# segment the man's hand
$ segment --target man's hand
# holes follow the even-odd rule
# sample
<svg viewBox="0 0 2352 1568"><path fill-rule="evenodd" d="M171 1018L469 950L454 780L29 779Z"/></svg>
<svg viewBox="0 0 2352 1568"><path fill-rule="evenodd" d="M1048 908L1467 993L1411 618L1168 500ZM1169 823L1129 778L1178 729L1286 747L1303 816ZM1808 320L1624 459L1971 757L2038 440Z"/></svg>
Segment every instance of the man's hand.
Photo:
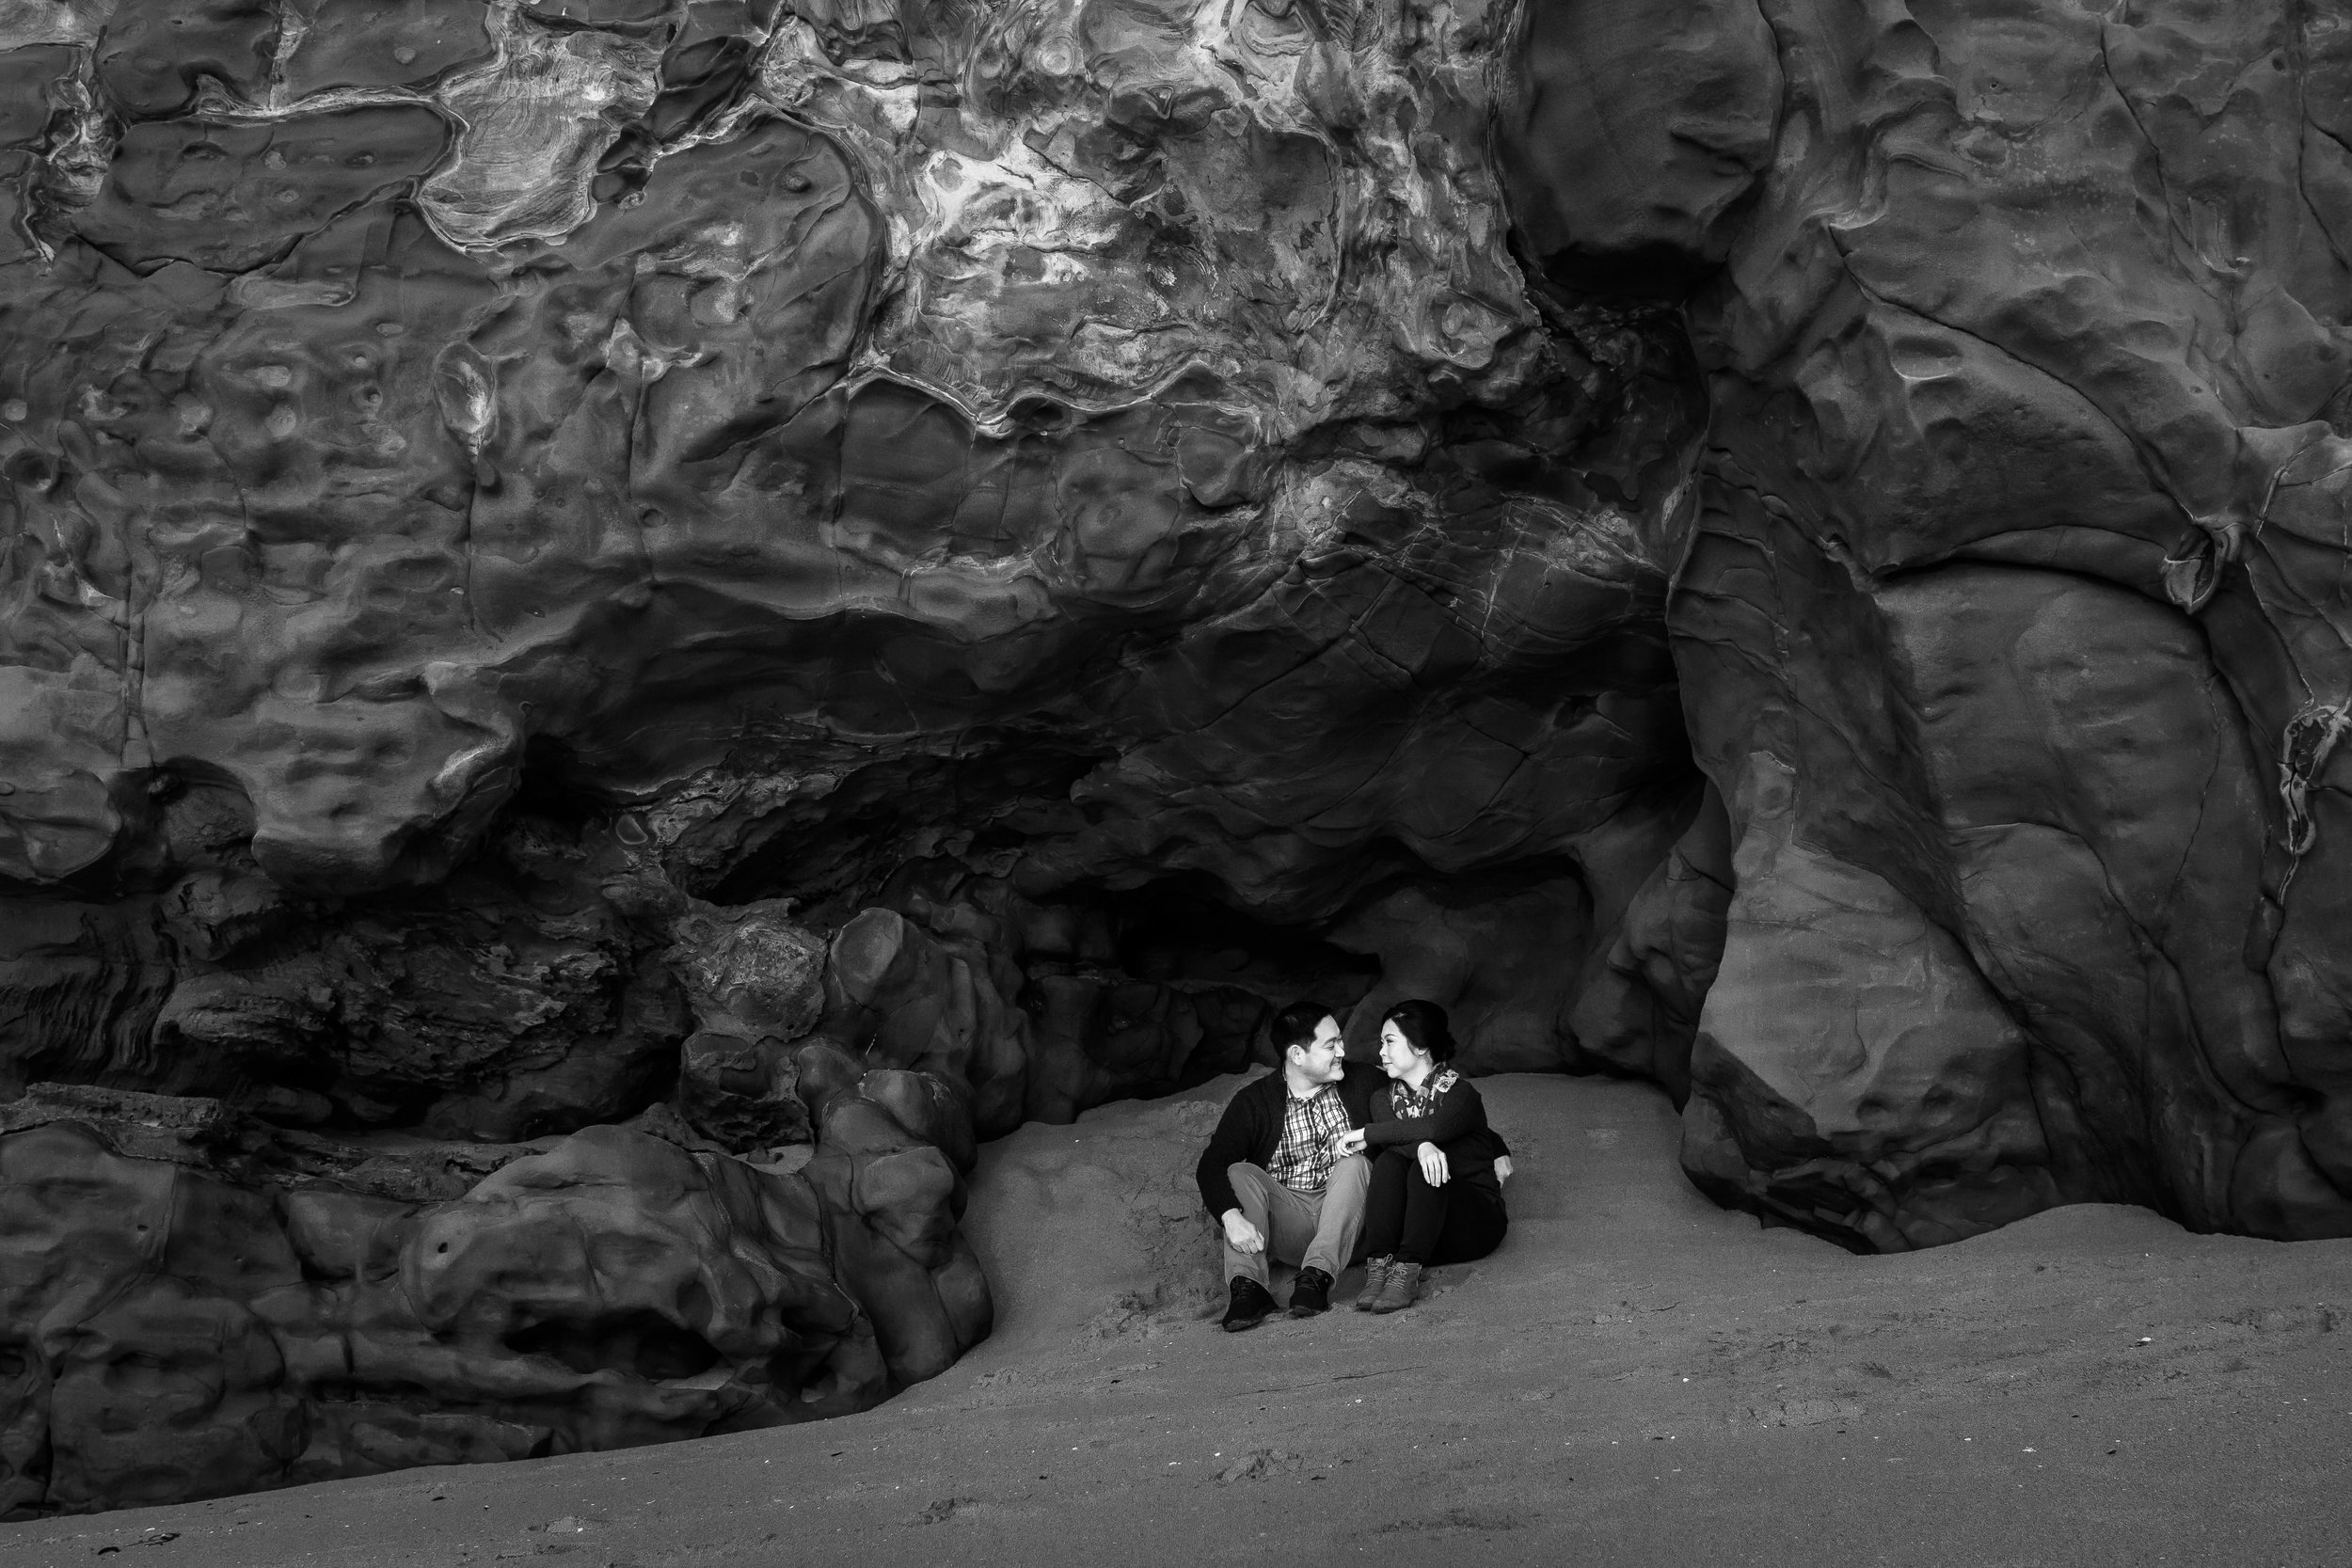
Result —
<svg viewBox="0 0 2352 1568"><path fill-rule="evenodd" d="M1431 1186L1441 1186L1449 1180L1450 1169L1444 1151L1432 1143L1424 1142L1418 1146L1418 1156L1422 1173Z"/></svg>
<svg viewBox="0 0 2352 1568"><path fill-rule="evenodd" d="M1240 1209L1236 1208L1225 1212L1221 1219L1227 1241L1235 1250L1245 1254L1255 1254L1263 1250L1265 1243L1263 1234L1248 1221Z"/></svg>
<svg viewBox="0 0 2352 1568"><path fill-rule="evenodd" d="M1508 1155L1497 1157L1492 1165L1499 1184L1507 1182L1512 1177L1514 1170L1512 1159Z"/></svg>

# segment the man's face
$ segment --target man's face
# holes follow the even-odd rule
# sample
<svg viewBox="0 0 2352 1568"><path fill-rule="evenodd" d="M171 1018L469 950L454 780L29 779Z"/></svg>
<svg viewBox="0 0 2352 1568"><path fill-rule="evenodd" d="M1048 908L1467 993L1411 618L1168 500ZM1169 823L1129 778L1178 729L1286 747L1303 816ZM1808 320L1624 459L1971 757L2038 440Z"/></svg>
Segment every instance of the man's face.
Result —
<svg viewBox="0 0 2352 1568"><path fill-rule="evenodd" d="M1301 1077L1311 1084L1321 1085L1336 1081L1343 1072L1343 1032L1336 1019L1327 1015L1318 1022L1313 1038L1306 1044L1290 1048L1289 1056Z"/></svg>

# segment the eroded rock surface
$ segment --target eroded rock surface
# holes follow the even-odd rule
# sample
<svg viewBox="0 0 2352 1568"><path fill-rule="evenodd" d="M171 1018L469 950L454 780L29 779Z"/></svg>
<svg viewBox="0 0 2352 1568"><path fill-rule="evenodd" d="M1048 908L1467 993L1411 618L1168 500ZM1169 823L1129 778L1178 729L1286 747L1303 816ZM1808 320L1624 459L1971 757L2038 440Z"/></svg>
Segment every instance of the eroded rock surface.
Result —
<svg viewBox="0 0 2352 1568"><path fill-rule="evenodd" d="M753 1164L704 1147L672 1118L668 1136L608 1124L525 1145L358 1142L271 1131L210 1101L59 1086L21 1099L0 1115L0 1231L12 1264L0 1290L0 1363L11 1385L0 1446L0 1497L10 1510L133 1505L399 1467L602 1448L842 1414L943 1370L988 1329L986 1283L955 1226L964 1196L957 1169L851 1088L828 1104L813 1153L799 1161Z"/></svg>
<svg viewBox="0 0 2352 1568"><path fill-rule="evenodd" d="M2339 133L2349 19L2338 7L1929 3L1836 11L1734 0L1677 8L1670 59L1616 70L1577 45L1637 54L1607 4L1537 7L1508 154L1534 243L1557 287L1650 287L1662 250L1692 282L1685 314L1709 401L1668 612L1695 754L1724 802L1728 836L1647 889L1611 970L1639 980L1689 1053L1686 1164L1709 1191L1870 1247L1943 1242L2061 1201L2147 1201L2194 1226L2292 1238L2352 1231L2341 1082L2346 1061L2341 735L2352 692L2343 578L2349 161ZM1679 151L1626 165L1563 154L1626 121L1677 129ZM1721 911L1714 951L1682 935Z"/></svg>
<svg viewBox="0 0 2352 1568"><path fill-rule="evenodd" d="M1656 1079L1684 1105L1687 1169L1713 1195L1870 1248L1931 1245L2068 1200L2140 1200L2198 1226L2287 1237L2352 1231L2338 773L2352 702L2343 594L2344 23L2327 7L1937 3L1827 10L1762 0L1091 0L985 7L712 0L67 4L0 10L0 1098L135 1091L215 1108L201 1154L126 1148L104 1117L28 1121L0 1141L27 1269L8 1310L11 1509L80 1508L430 1460L644 1440L861 1404L946 1364L988 1318L953 1220L977 1140L1240 1069L1291 998L1354 1004L1357 1044L1396 996L1447 1005L1473 1070L1608 1069ZM44 1204L51 1167L134 1188L181 1170L260 1273L221 1280ZM190 1367L220 1359L175 1421L184 1457L148 1471L72 1358ZM302 1215L349 1205L451 1241L427 1267L321 1273ZM364 1390L303 1358L382 1323L403 1348ZM476 1151L448 1191L383 1185L423 1149ZM339 1400L402 1411L353 1436Z"/></svg>
<svg viewBox="0 0 2352 1568"><path fill-rule="evenodd" d="M0 1096L88 1085L208 1104L260 1146L477 1149L464 1189L317 1196L260 1154L184 1160L278 1263L267 1281L209 1283L142 1262L107 1285L155 1298L105 1342L244 1345L221 1402L173 1417L190 1456L147 1473L74 1437L68 1334L83 1287L35 1267L10 1310L27 1383L11 1508L81 1508L397 1464L644 1440L868 1402L951 1360L989 1313L953 1222L978 1140L1244 1067L1288 1000L1437 996L1484 1067L1585 1066L1568 1017L1650 873L1701 810L1664 626L1662 537L1700 408L1665 314L1539 307L1520 273L1485 132L1510 9L1164 2L924 8L679 3L179 8L160 3L7 13L12 208L0 403L10 524L0 660ZM26 1203L57 1161L148 1180L103 1125L12 1132ZM396 1268L302 1253L350 1207L432 1244ZM399 1353L346 1388L318 1369L386 1323ZM29 1257L75 1251L71 1215L21 1230Z"/></svg>

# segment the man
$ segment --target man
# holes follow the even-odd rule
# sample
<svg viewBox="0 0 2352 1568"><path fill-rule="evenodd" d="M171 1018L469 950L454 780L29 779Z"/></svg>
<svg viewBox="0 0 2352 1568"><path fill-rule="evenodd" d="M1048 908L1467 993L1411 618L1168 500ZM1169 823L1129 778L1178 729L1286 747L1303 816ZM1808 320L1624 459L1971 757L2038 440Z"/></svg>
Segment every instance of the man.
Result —
<svg viewBox="0 0 2352 1568"><path fill-rule="evenodd" d="M1328 1008L1304 1001L1282 1009L1273 1023L1273 1042L1283 1057L1279 1070L1245 1085L1229 1104L1198 1165L1197 1176L1204 1205L1224 1228L1224 1259L1232 1297L1221 1325L1231 1333L1254 1327L1277 1308L1268 1288L1268 1259L1299 1265L1288 1312L1301 1318L1327 1310L1333 1279L1350 1263L1362 1224L1370 1166L1361 1153L1340 1157L1333 1150L1334 1136L1365 1124L1370 1095L1380 1075L1373 1067L1349 1070L1342 1053L1342 1027Z"/></svg>

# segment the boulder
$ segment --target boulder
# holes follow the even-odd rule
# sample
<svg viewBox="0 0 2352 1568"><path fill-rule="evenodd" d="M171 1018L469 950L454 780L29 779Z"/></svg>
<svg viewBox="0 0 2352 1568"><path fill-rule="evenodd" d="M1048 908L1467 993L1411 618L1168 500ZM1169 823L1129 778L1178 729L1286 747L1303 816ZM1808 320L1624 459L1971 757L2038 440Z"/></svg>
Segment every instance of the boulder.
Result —
<svg viewBox="0 0 2352 1568"><path fill-rule="evenodd" d="M204 1497L389 1468L601 1449L850 1413L940 1370L988 1331L988 1287L957 1231L961 1179L945 1157L854 1095L833 1108L802 1168L764 1167L615 1125L496 1149L354 1144L269 1130L212 1101L42 1085L0 1115L0 1230L10 1264L0 1291L0 1365L13 1392L0 1437L0 1506L16 1514Z"/></svg>

